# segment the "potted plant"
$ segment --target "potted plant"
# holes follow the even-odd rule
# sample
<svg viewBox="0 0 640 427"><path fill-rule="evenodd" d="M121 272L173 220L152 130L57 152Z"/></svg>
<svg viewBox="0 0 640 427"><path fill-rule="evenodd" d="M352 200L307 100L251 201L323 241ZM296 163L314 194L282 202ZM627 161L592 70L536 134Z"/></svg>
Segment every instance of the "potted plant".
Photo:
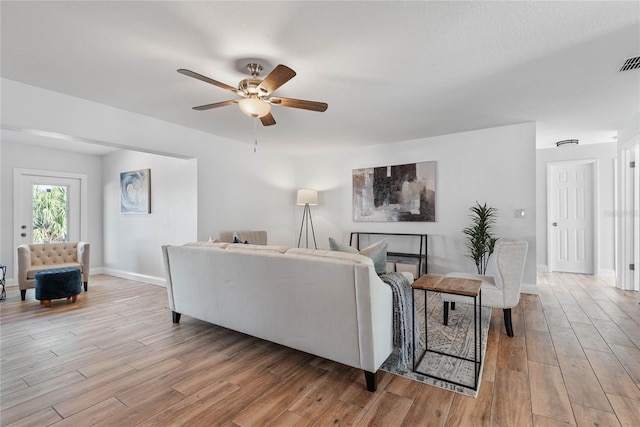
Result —
<svg viewBox="0 0 640 427"><path fill-rule="evenodd" d="M473 260L476 266L478 274L485 275L489 258L493 252L496 240L492 235L493 229L497 215L497 209L489 206L485 203L481 205L477 200L476 204L470 208L471 214L469 216L472 222L470 226L463 229L463 233L467 236L467 247L469 254L468 256Z"/></svg>

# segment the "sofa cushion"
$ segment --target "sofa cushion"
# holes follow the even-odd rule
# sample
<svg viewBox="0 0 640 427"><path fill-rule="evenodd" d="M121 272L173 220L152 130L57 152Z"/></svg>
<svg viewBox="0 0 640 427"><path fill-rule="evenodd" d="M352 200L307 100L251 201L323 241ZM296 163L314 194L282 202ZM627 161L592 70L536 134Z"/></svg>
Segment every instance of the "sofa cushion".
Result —
<svg viewBox="0 0 640 427"><path fill-rule="evenodd" d="M372 259L377 274L381 274L386 273L387 267L386 263L387 261L387 253L388 241L384 239L369 246L359 251L352 247L338 242L330 237L329 242L331 250L336 251L350 253L358 253Z"/></svg>
<svg viewBox="0 0 640 427"><path fill-rule="evenodd" d="M69 243L62 242L60 243L37 244L29 245L30 250L31 266L48 265L57 265L68 263L77 263L77 242Z"/></svg>
<svg viewBox="0 0 640 427"><path fill-rule="evenodd" d="M336 251L319 250L315 249L297 248L291 248L285 253L288 255L302 256L313 257L317 257L342 261L348 261L354 263L359 263L373 265L373 262L370 258L363 256L356 252L352 253Z"/></svg>
<svg viewBox="0 0 640 427"><path fill-rule="evenodd" d="M70 263L60 263L53 265L31 265L27 271L27 279L35 279L35 274L41 271L56 269L65 268L79 268L82 272L82 267L79 263Z"/></svg>
<svg viewBox="0 0 640 427"><path fill-rule="evenodd" d="M285 246L277 246L259 245L239 243L232 243L227 246L226 250L237 251L246 251L274 253L278 253L282 254L286 252L289 248Z"/></svg>
<svg viewBox="0 0 640 427"><path fill-rule="evenodd" d="M226 248L229 244L230 243L222 242L215 242L209 241L207 242L190 242L183 245L186 246L197 246L207 248L213 248L222 249Z"/></svg>

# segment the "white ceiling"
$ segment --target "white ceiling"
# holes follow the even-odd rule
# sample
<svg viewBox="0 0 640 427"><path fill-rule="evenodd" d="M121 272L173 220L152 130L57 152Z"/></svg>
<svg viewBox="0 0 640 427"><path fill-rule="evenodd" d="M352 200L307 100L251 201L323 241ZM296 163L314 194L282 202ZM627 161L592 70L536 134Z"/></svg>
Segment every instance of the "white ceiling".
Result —
<svg viewBox="0 0 640 427"><path fill-rule="evenodd" d="M83 1L57 2L1 1L1 75L5 78L105 104L248 143L254 142L253 120L240 112L236 105L200 112L190 107L236 98L234 94L175 72L184 67L233 86L247 75L237 70L244 58L264 58L272 67L281 62L299 73L275 93L280 96L328 102L330 108L323 113L273 106L276 126L258 128L260 144L296 154L387 143L530 121L537 122L537 147L552 147L557 140L576 138L582 143L608 142L640 112L640 70L618 73L624 59L640 55L640 1L572 2L399 2L336 2L314 1L282 2L217 2ZM1 123L6 130L13 124Z"/></svg>

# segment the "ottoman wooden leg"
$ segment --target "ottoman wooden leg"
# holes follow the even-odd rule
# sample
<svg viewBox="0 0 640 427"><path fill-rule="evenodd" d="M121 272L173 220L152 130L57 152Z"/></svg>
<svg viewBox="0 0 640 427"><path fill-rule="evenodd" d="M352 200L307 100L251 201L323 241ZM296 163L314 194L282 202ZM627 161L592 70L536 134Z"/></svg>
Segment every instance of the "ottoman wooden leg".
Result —
<svg viewBox="0 0 640 427"><path fill-rule="evenodd" d="M71 297L71 302L74 303L77 301L77 295L75 295Z"/></svg>
<svg viewBox="0 0 640 427"><path fill-rule="evenodd" d="M51 300L45 300L41 301L44 305L46 307L51 307Z"/></svg>
<svg viewBox="0 0 640 427"><path fill-rule="evenodd" d="M40 304L43 305L44 304L44 300L40 300Z"/></svg>

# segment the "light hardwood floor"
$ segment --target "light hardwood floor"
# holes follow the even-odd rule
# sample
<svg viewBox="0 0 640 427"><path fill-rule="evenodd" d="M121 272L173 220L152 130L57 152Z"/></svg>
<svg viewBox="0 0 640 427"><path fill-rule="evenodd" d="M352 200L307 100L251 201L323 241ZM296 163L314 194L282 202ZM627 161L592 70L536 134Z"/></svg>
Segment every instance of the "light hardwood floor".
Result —
<svg viewBox="0 0 640 427"><path fill-rule="evenodd" d="M538 276L541 295L524 295L513 314L514 338L506 337L500 309L493 312L481 387L477 400L385 373L379 373L377 393L366 392L363 372L183 316L180 325L172 324L164 288L101 275L91 277L88 293L81 294L76 305L58 299L47 309L34 300L33 290L27 291L28 301L21 302L17 289L9 288L7 301L1 302L1 426L173 426L323 425L436 426L508 426L617 425L640 426L640 306L634 293L616 290L611 279L567 274L547 274Z"/></svg>

